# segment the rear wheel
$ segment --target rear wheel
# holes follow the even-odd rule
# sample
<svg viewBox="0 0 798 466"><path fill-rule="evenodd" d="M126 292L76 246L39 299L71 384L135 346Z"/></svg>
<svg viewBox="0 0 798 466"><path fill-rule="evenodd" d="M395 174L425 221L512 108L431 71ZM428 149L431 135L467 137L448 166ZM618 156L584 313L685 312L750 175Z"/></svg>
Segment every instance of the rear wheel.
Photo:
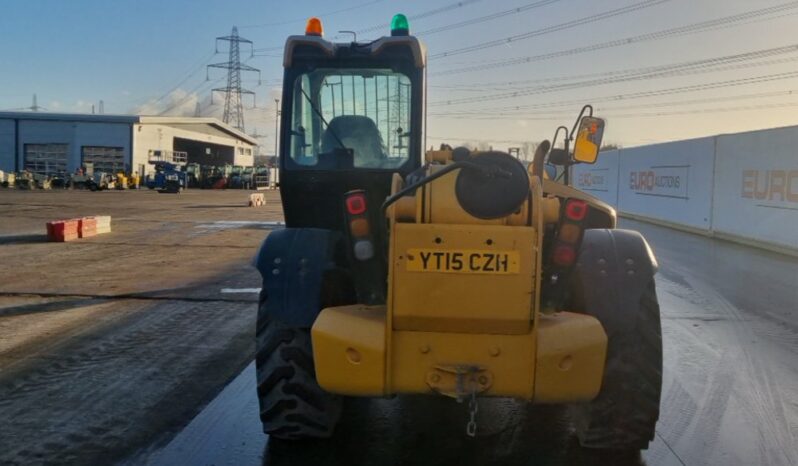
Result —
<svg viewBox="0 0 798 466"><path fill-rule="evenodd" d="M580 443L585 447L622 450L638 450L646 448L655 435L655 427L658 420L662 378L662 347L660 313L653 277L642 292L636 309L628 309L627 315L619 316L603 315L608 313L606 307L599 307L593 314L603 325L608 337L607 357L601 390L597 398L591 402L574 406L571 411L572 417ZM617 312L621 309L612 309L608 312Z"/></svg>
<svg viewBox="0 0 798 466"><path fill-rule="evenodd" d="M342 405L342 398L324 391L316 382L311 342L310 329L292 328L277 320L268 318L264 311L265 303L261 302L259 311L256 340L257 350L256 357L258 392L261 419L264 432L275 438L291 440L307 438L323 438L331 436L341 413Z"/></svg>

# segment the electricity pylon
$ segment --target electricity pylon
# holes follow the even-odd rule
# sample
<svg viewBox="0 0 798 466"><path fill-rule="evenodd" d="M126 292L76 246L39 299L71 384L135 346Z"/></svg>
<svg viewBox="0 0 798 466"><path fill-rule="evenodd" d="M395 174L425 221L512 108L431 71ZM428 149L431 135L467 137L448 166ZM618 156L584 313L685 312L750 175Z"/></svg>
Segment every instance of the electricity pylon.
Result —
<svg viewBox="0 0 798 466"><path fill-rule="evenodd" d="M260 70L240 62L240 43L249 44L252 50L252 41L243 38L238 35L237 27L233 26L231 36L216 37L217 51L220 40L229 42L229 58L227 62L208 65L208 68L219 68L228 70L227 87L212 89L212 97L214 92L225 92L225 103L223 117L223 121L244 132L245 128L242 99L242 94L252 94L254 103L255 92L241 88L241 71L257 72L260 80Z"/></svg>

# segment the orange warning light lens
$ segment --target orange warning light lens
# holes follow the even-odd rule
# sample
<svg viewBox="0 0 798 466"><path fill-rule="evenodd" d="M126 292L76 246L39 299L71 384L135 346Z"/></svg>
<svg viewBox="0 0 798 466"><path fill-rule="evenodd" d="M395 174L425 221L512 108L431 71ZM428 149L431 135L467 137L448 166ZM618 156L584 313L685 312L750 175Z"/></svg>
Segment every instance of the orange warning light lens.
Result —
<svg viewBox="0 0 798 466"><path fill-rule="evenodd" d="M353 237L360 238L368 236L370 230L368 221L364 218L356 218L350 222L350 231Z"/></svg>
<svg viewBox="0 0 798 466"><path fill-rule="evenodd" d="M312 17L307 20L305 34L311 36L316 36L321 37L323 34L323 29L322 24L320 19L316 17Z"/></svg>
<svg viewBox="0 0 798 466"><path fill-rule="evenodd" d="M580 237L581 233L581 229L575 224L570 223L566 223L560 227L558 238L559 240L564 242L573 244L577 243Z"/></svg>

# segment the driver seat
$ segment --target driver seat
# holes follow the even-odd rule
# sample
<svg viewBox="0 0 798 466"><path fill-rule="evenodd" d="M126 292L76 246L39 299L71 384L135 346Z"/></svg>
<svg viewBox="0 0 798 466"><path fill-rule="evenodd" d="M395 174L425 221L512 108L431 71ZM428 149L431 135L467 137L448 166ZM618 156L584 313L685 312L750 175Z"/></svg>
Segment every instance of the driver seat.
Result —
<svg viewBox="0 0 798 466"><path fill-rule="evenodd" d="M370 117L359 115L341 115L332 119L322 135L321 142L321 153L331 152L341 146L334 136L337 135L347 148L354 149L355 166L368 166L371 161L376 162L385 158L384 145L379 129Z"/></svg>

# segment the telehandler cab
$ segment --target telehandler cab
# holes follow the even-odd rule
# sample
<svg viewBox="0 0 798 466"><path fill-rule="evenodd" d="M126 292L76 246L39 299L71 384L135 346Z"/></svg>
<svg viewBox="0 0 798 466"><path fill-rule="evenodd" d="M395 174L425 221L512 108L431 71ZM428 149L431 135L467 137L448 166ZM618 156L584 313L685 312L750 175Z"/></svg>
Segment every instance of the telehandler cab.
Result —
<svg viewBox="0 0 798 466"><path fill-rule="evenodd" d="M286 228L270 233L255 258L263 280L257 323L257 388L264 431L277 439L330 437L340 416L343 396L380 397L409 393L438 394L469 401L472 416L466 431L474 436L477 396L512 397L536 403L568 404L579 441L588 448L645 449L652 438L659 413L662 357L659 309L653 284L657 265L650 247L639 233L616 229L616 211L601 201L544 175L544 160L551 144L542 142L529 169L505 152L427 151L423 161L426 50L410 32L404 15L395 16L390 35L367 43L332 43L323 38L320 20L311 17L305 35L288 37L285 48L280 143L281 192ZM596 162L604 121L590 116L579 119L573 154L560 154L560 163Z"/></svg>

